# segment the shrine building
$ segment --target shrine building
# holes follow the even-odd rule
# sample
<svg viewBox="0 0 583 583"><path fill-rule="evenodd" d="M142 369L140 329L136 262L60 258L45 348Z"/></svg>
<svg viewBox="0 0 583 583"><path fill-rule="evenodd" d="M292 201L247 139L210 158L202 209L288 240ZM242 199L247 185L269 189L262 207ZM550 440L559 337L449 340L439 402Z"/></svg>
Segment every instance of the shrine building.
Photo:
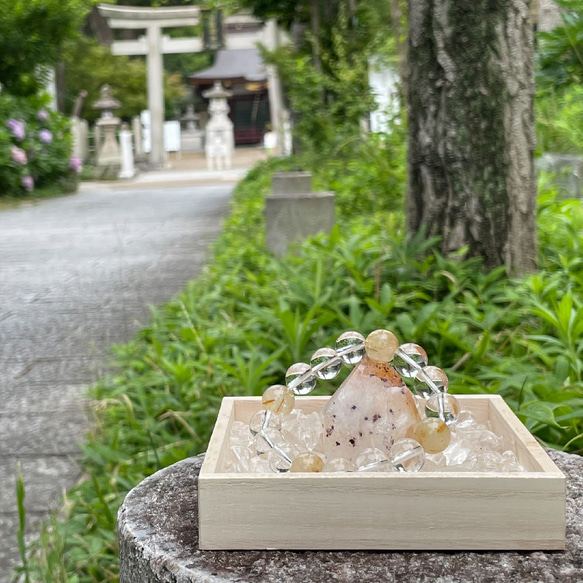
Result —
<svg viewBox="0 0 583 583"><path fill-rule="evenodd" d="M268 74L266 66L257 48L233 49L223 49L216 52L214 64L210 67L190 75L189 79L194 88L194 95L198 110L201 114L201 124L204 128L204 117L208 105L202 96L205 91L209 89L218 81L233 94L228 100L230 109L229 116L234 125L235 145L256 144L262 142L266 127L270 122L270 116L268 86Z"/></svg>

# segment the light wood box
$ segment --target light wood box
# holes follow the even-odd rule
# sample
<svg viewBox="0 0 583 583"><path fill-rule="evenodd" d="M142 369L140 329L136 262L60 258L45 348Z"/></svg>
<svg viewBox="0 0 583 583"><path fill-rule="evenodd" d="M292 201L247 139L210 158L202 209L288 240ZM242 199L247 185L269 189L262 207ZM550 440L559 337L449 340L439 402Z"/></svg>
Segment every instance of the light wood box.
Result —
<svg viewBox="0 0 583 583"><path fill-rule="evenodd" d="M235 420L248 422L252 414L261 407L261 397L224 398L201 471L198 484L200 548L205 550L254 549L337 549L436 550L534 550L563 549L565 538L565 477L523 425L499 396L456 395L463 409L469 409L481 424L489 421L492 430L498 435L513 434L516 445L516 455L526 471L519 473L442 473L435 472L405 473L287 474L225 473L223 468L231 425ZM306 412L322 409L329 397L298 397L295 405Z"/></svg>

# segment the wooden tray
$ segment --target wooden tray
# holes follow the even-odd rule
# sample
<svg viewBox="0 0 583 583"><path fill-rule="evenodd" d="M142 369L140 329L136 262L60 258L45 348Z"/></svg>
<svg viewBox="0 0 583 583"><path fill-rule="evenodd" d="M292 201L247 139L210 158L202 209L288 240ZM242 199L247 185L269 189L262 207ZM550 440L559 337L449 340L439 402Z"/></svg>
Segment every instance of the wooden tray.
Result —
<svg viewBox="0 0 583 583"><path fill-rule="evenodd" d="M231 425L235 420L248 422L252 414L261 408L261 397L224 397L199 478L199 521L201 549L308 549L467 550L538 550L563 549L565 537L565 478L537 442L498 395L456 395L462 408L470 410L480 423L489 422L492 430L499 435L512 434L516 443L515 454L526 471L519 473L450 473L426 472L407 474L401 473L291 474L225 473L224 465ZM296 397L296 406L308 413L322 408L330 397Z"/></svg>

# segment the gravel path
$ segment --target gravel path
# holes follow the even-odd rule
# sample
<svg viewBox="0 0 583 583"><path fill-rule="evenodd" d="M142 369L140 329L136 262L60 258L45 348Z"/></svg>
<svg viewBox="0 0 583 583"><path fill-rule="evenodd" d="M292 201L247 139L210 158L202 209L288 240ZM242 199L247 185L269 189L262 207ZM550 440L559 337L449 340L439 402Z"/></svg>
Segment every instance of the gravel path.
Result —
<svg viewBox="0 0 583 583"><path fill-rule="evenodd" d="M91 187L74 196L43 201L38 204L0 211L0 583L7 581L11 566L17 558L14 471L17 460L21 462L27 492L26 503L31 531L58 501L63 489L71 486L80 473L75 462L87 422L80 406L86 386L107 373L108 346L126 341L150 320L148 306L166 302L200 271L209 242L218 236L233 185L223 185L155 188L139 190Z"/></svg>

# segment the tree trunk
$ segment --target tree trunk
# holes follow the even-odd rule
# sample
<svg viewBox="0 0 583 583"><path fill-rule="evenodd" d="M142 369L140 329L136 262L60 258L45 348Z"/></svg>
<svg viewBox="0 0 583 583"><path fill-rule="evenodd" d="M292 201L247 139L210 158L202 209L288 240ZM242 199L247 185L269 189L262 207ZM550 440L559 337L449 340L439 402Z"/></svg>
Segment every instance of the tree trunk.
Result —
<svg viewBox="0 0 583 583"><path fill-rule="evenodd" d="M319 0L311 0L310 16L311 20L312 44L313 61L315 67L318 72L321 72L320 50L319 45L320 21L320 11Z"/></svg>
<svg viewBox="0 0 583 583"><path fill-rule="evenodd" d="M469 256L483 256L486 269L505 264L511 274L535 269L536 249L536 188L533 155L535 145L533 111L534 84L533 67L533 39L528 0L409 0L409 137L407 211L407 228L410 235L425 227L427 236L440 235L442 252L447 253L467 247Z"/></svg>
<svg viewBox="0 0 583 583"><path fill-rule="evenodd" d="M113 41L113 34L107 23L107 19L100 14L97 6L94 6L91 11L87 16L86 22L86 26L89 30L88 31L97 37L99 43L103 45L110 45Z"/></svg>

